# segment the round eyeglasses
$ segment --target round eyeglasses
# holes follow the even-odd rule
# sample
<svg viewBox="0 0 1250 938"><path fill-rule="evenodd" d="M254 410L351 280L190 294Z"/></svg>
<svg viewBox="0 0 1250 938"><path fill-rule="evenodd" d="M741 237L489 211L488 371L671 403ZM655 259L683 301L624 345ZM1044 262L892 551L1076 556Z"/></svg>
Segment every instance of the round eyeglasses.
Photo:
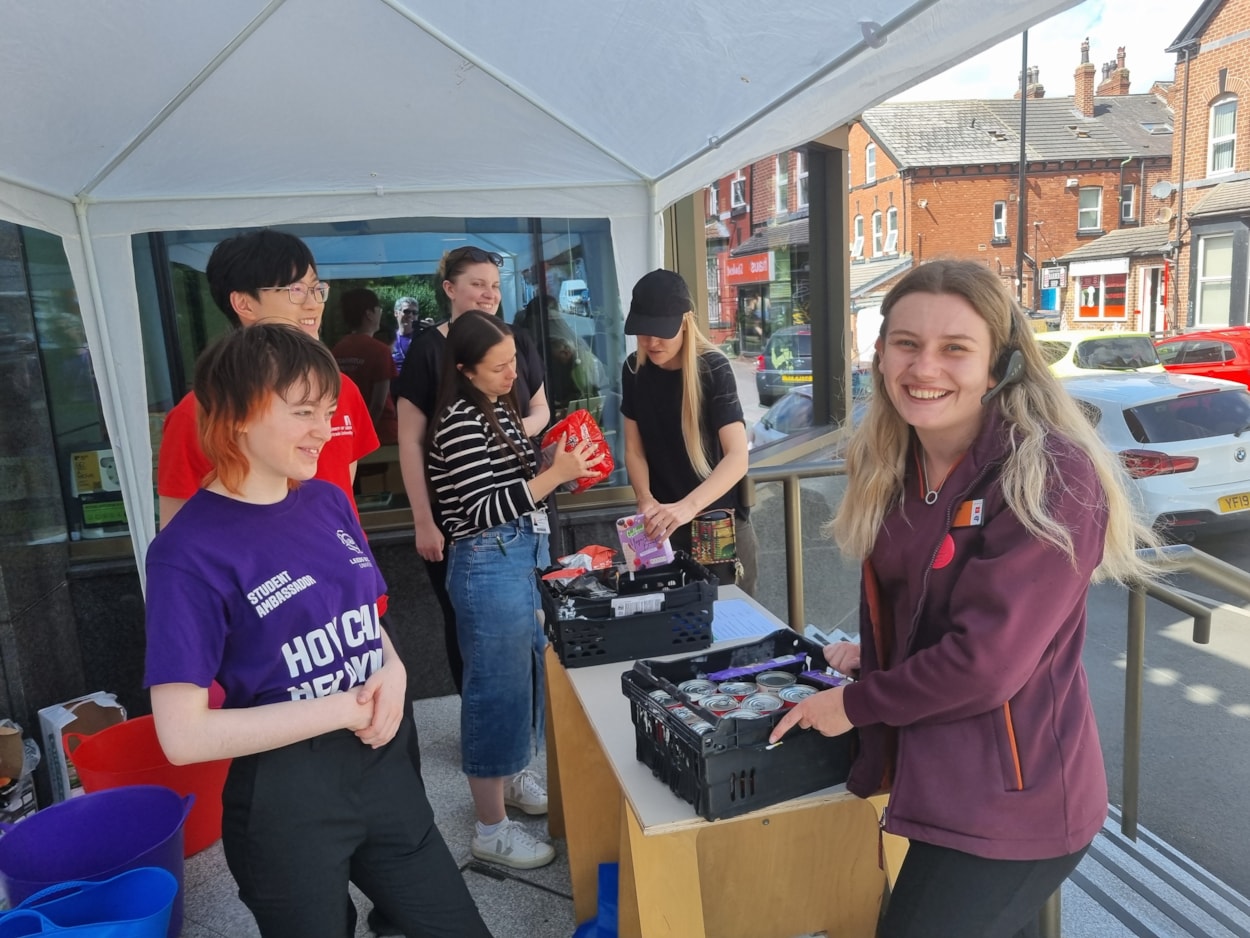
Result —
<svg viewBox="0 0 1250 938"><path fill-rule="evenodd" d="M258 290L262 291L287 291L291 304L304 305L310 293L318 303L326 303L330 290L330 284L324 281L318 281L310 286L302 282L293 283L287 286L277 287L263 287Z"/></svg>

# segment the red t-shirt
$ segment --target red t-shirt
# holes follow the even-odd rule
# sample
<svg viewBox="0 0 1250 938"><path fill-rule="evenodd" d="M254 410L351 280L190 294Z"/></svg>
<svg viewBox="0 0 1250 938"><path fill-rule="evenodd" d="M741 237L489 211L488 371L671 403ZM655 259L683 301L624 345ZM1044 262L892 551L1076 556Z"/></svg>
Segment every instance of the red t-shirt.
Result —
<svg viewBox="0 0 1250 938"><path fill-rule="evenodd" d="M380 383L386 386L387 392L382 413L375 426L380 442L384 444L395 444L398 434L396 406L389 392L390 382L398 373L390 348L384 343L368 335L360 334L349 334L340 340L334 347L332 351L343 375L348 376L357 386L366 404L372 399L375 386Z"/></svg>
<svg viewBox="0 0 1250 938"><path fill-rule="evenodd" d="M196 419L196 403L194 393L190 391L169 413L165 420L160 449L157 474L157 491L160 496L187 500L201 488L205 478L213 468L201 449ZM379 442L363 398L352 380L343 375L338 407L331 423L331 438L323 447L319 457L315 477L336 485L344 492L355 510L350 464L378 449Z"/></svg>

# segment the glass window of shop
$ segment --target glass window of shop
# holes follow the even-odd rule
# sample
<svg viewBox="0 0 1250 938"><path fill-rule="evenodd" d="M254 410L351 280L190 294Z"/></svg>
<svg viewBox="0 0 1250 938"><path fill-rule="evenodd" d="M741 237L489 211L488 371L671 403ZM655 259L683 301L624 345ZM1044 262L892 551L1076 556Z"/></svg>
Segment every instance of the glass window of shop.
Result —
<svg viewBox="0 0 1250 938"><path fill-rule="evenodd" d="M354 288L369 288L379 297L383 309L382 328L376 336L387 342L400 330L393 312L396 302L405 296L417 300L421 319L440 321L450 316L445 295L435 275L444 252L469 244L500 255L501 317L532 336L546 367L545 390L554 421L583 406L596 415L612 445L618 470L609 484L624 484L623 442L619 427L619 381L624 352L623 323L608 220L604 219L433 219L418 218L281 226L306 241L317 261L319 276L332 285L322 325L322 339L331 347L349 331L337 300ZM161 374L161 380L149 380L154 423L153 446L159 449L159 420L189 389L195 356L230 325L209 296L204 267L215 243L246 228L135 236L134 246L142 318L161 326L145 332L145 354L150 370ZM356 496L366 527L371 513L408 507L395 446L389 445L364 458L357 468Z"/></svg>
<svg viewBox="0 0 1250 938"><path fill-rule="evenodd" d="M0 432L0 538L35 543L105 537L128 532L117 473L105 425L77 297L61 238L49 233L9 223L0 223L0 380L7 406Z"/></svg>

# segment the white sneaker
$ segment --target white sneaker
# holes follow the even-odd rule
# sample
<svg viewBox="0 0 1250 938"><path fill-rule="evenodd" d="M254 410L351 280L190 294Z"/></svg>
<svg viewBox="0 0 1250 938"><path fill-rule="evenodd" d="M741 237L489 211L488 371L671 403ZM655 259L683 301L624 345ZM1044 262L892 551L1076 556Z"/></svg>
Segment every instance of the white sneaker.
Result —
<svg viewBox="0 0 1250 938"><path fill-rule="evenodd" d="M531 869L544 866L552 862L556 855L553 846L534 837L518 821L506 820L493 836L481 837L475 833L471 841L471 854L478 859L518 869Z"/></svg>
<svg viewBox="0 0 1250 938"><path fill-rule="evenodd" d="M516 808L529 815L542 815L548 813L548 796L545 788L531 770L525 769L504 783L504 805Z"/></svg>

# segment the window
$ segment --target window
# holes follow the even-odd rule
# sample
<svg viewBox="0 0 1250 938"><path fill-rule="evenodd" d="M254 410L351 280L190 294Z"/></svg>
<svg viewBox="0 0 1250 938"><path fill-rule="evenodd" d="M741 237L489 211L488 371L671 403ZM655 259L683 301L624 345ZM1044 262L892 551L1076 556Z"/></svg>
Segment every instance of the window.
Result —
<svg viewBox="0 0 1250 938"><path fill-rule="evenodd" d="M1126 411L1125 418L1135 439L1142 443L1165 443L1230 435L1241 432L1250 421L1250 393L1244 388L1190 395L1182 395L1165 400L1139 405Z"/></svg>
<svg viewBox="0 0 1250 938"><path fill-rule="evenodd" d="M849 251L852 258L858 258L863 256L864 234L864 219L862 215L856 215L854 221L854 232L853 241Z"/></svg>
<svg viewBox="0 0 1250 938"><path fill-rule="evenodd" d="M1234 361L1236 357L1235 349L1231 344L1215 340L1183 340L1160 345L1157 349L1158 355L1163 363L1180 365L1203 364L1218 364Z"/></svg>
<svg viewBox="0 0 1250 938"><path fill-rule="evenodd" d="M731 207L735 208L745 206L746 204L746 180L740 170L731 181Z"/></svg>
<svg viewBox="0 0 1250 938"><path fill-rule="evenodd" d="M1005 240L1007 236L1007 209L1006 202L1002 201L996 201L993 207L993 240Z"/></svg>
<svg viewBox="0 0 1250 938"><path fill-rule="evenodd" d="M1131 184L1127 184L1121 187L1120 202L1120 219L1124 222L1134 222L1136 217L1135 206L1135 186Z"/></svg>
<svg viewBox="0 0 1250 938"><path fill-rule="evenodd" d="M775 214L784 214L788 212L789 192L788 153L780 153L775 158Z"/></svg>
<svg viewBox="0 0 1250 938"><path fill-rule="evenodd" d="M707 212L708 216L712 218L719 218L719 193L718 184L714 184L708 189Z"/></svg>
<svg viewBox="0 0 1250 938"><path fill-rule="evenodd" d="M1125 316L1125 300L1127 280L1127 274L1107 274L1103 275L1081 276L1078 279L1078 302L1076 316L1080 319L1110 319L1123 320Z"/></svg>
<svg viewBox="0 0 1250 938"><path fill-rule="evenodd" d="M795 167L798 184L798 192L797 205L800 209L808 207L808 179L807 156L804 151L795 151Z"/></svg>
<svg viewBox="0 0 1250 938"><path fill-rule="evenodd" d="M890 207L886 214L886 228L887 232L884 247L884 253L893 253L897 252L898 235L898 210L894 207Z"/></svg>
<svg viewBox="0 0 1250 938"><path fill-rule="evenodd" d="M883 248L882 213L878 211L873 213L872 218L872 256L880 256L883 252Z"/></svg>
<svg viewBox="0 0 1250 938"><path fill-rule="evenodd" d="M1078 343L1073 355L1073 364L1082 369L1133 370L1159 365L1160 361L1151 339L1147 336L1120 335L1113 332L1089 337Z"/></svg>
<svg viewBox="0 0 1250 938"><path fill-rule="evenodd" d="M477 245L502 255L500 318L534 338L545 365L544 386L554 419L580 406L592 411L608 431L617 419L614 401L625 351L611 311L618 295L610 223L606 218L416 218L395 218L348 234L330 222L285 226L309 245L321 274L339 295L356 286L374 290L388 312L399 296L417 296L423 310L437 308L434 272L439 259L448 246ZM137 280L169 277L171 309L162 309L160 290L140 287L140 315L145 326L145 360L153 374L149 381L153 418L160 417L181 398L189 384L196 355L209 340L228 328L225 318L208 299L203 268L213 246L238 230L176 231L158 235L164 251L140 255L150 242L148 235L133 238ZM370 465L358 504L368 527L372 511L403 508L407 495L382 460L376 477ZM331 347L346 333L332 294L321 337ZM619 431L610 440L614 452L621 454ZM618 472L608 484L624 484L625 472ZM576 352L571 358L560 353L571 346Z"/></svg>
<svg viewBox="0 0 1250 938"><path fill-rule="evenodd" d="M1197 323L1204 325L1229 325L1230 316L1233 252L1233 237L1231 233L1200 238L1199 243L1196 319Z"/></svg>
<svg viewBox="0 0 1250 938"><path fill-rule="evenodd" d="M865 148L865 182L870 183L874 182L876 178L876 146L872 143L868 143Z"/></svg>
<svg viewBox="0 0 1250 938"><path fill-rule="evenodd" d="M1100 187L1080 188L1079 194L1078 231L1096 231L1101 230L1101 211L1102 191Z"/></svg>
<svg viewBox="0 0 1250 938"><path fill-rule="evenodd" d="M3 378L6 391L5 432L0 433L0 489L6 543L14 545L74 541L126 535L128 528L117 469L106 428L78 301L62 239L47 232L0 221L0 263L3 269L4 349ZM51 425L52 447L36 444L21 431L28 423L32 428Z"/></svg>
<svg viewBox="0 0 1250 938"><path fill-rule="evenodd" d="M1210 109L1209 130L1208 175L1231 173L1234 169L1236 134L1237 100L1235 96L1227 95L1217 99Z"/></svg>

